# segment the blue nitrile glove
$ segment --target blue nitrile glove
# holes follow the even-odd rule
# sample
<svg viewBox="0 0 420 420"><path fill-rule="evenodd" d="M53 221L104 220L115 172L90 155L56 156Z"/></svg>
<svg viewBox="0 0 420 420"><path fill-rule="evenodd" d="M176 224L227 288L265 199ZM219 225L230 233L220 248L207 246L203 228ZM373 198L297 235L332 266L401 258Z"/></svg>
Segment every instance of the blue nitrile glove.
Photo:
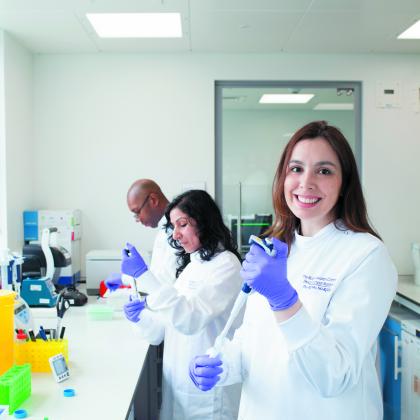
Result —
<svg viewBox="0 0 420 420"><path fill-rule="evenodd" d="M149 269L143 259L134 246L128 243L127 242L125 250L123 248L122 255L121 272L127 275L132 277L137 278Z"/></svg>
<svg viewBox="0 0 420 420"><path fill-rule="evenodd" d="M131 295L130 294L129 300L130 301L126 303L123 308L124 312L125 315L128 320L134 323L138 322L140 318L140 314L145 307L146 303L145 301L141 301L138 299L133 299Z"/></svg>
<svg viewBox="0 0 420 420"><path fill-rule="evenodd" d="M241 276L250 287L267 298L272 310L283 310L288 308L294 304L298 298L297 292L290 284L287 278L287 257L288 249L287 245L276 238L272 238L273 245L276 250L276 256L272 257L268 255L260 246L253 244L248 252L242 265Z"/></svg>
<svg viewBox="0 0 420 420"><path fill-rule="evenodd" d="M116 290L122 285L121 274L119 273L111 273L105 280L105 284L107 288L111 291L115 291Z"/></svg>
<svg viewBox="0 0 420 420"><path fill-rule="evenodd" d="M202 356L197 356L191 360L189 367L189 374L191 379L197 388L203 391L207 391L212 389L220 379L220 375L223 371L222 362L219 356L213 358L207 355L200 355Z"/></svg>

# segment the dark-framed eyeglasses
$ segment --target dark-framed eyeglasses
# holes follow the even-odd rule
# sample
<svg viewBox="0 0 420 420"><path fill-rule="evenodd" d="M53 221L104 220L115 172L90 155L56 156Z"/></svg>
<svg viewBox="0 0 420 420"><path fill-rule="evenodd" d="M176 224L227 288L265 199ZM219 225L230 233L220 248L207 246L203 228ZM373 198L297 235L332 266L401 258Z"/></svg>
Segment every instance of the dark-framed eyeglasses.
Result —
<svg viewBox="0 0 420 420"><path fill-rule="evenodd" d="M142 204L138 210L133 211L133 216L137 221L140 216L141 212L147 203L150 196L150 194L148 194Z"/></svg>

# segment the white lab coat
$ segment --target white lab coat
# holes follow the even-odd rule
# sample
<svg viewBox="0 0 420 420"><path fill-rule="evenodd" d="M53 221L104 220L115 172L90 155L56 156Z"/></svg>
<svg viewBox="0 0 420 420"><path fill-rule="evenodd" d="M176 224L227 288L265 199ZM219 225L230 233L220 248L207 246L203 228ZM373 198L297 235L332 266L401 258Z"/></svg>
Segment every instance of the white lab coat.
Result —
<svg viewBox="0 0 420 420"><path fill-rule="evenodd" d="M293 317L283 323L277 323L266 299L255 292L249 297L243 323L232 341L223 349L224 371L219 386L243 381L239 419L290 420L382 420L382 400L379 380L375 365L378 334L384 322L396 291L397 275L395 268L382 242L369 234L338 230L333 223L324 228L313 237L304 237L297 235L288 260L288 279L297 291L303 306Z"/></svg>
<svg viewBox="0 0 420 420"><path fill-rule="evenodd" d="M216 255L209 261L201 260L198 252L191 254L191 261L180 275L173 286L165 284L147 297L147 309L143 310L137 325L142 336L151 344L159 344L164 338L165 344L163 362L163 398L160 420L229 420L236 419L238 410L241 386L238 384L224 388L217 388L207 392L198 390L189 377L189 364L194 356L204 354L214 343L215 339L225 326L234 302L240 290L242 281L239 275L240 263L236 256L227 250ZM240 326L243 313L234 321L233 330Z"/></svg>
<svg viewBox="0 0 420 420"><path fill-rule="evenodd" d="M166 218L164 215L158 225L158 232L155 239L153 247L151 261L149 269L158 280L162 283L166 283L173 284L175 280L176 270L176 249L170 246L168 239L168 235L165 231L164 226L166 222Z"/></svg>

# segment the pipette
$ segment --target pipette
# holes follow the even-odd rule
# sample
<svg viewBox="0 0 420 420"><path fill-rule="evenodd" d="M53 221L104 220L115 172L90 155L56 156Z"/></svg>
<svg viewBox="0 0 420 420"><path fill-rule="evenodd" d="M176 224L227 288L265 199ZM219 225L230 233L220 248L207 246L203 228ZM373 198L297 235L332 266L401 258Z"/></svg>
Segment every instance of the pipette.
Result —
<svg viewBox="0 0 420 420"><path fill-rule="evenodd" d="M209 349L206 353L211 357L215 357L219 354L226 336L234 321L238 315L252 290L245 281L242 286L241 290L235 301L231 312L227 322L223 330L218 336L215 341L214 346ZM260 246L268 255L273 257L276 255L276 251L270 239L268 238L260 238L252 234L249 239L250 244L254 243Z"/></svg>
<svg viewBox="0 0 420 420"><path fill-rule="evenodd" d="M70 306L70 302L64 297L65 289L63 289L59 294L57 298L56 304L57 318L57 327L56 332L57 334L55 338L58 339L60 336L62 328L62 322L64 314Z"/></svg>
<svg viewBox="0 0 420 420"><path fill-rule="evenodd" d="M131 293L132 297L138 299L143 302L144 298L140 293L138 290L136 280L135 278L125 274L122 274L122 279L123 283L127 283L130 285L131 289ZM128 257L130 253L129 249L125 248L124 250Z"/></svg>

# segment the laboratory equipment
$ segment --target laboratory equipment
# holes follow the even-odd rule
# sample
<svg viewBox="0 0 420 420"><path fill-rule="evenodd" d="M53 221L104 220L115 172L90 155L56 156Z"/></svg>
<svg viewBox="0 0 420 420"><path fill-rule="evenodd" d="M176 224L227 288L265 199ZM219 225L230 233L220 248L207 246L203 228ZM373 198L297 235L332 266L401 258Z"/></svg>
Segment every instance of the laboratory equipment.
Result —
<svg viewBox="0 0 420 420"><path fill-rule="evenodd" d="M39 332L37 336L38 338L39 336L42 340L47 341L48 341L47 334L46 336L46 331L44 329L42 325L41 325L39 329Z"/></svg>
<svg viewBox="0 0 420 420"><path fill-rule="evenodd" d="M53 283L54 277L58 275L55 271L55 266L60 267L67 265L69 262L69 256L64 249L59 249L50 247L50 234L55 231L53 227L43 231L42 236L41 247L38 245L24 245L23 254L25 260L22 267L23 272L22 274L23 278L21 286L21 297L27 302L29 306L47 306L51 307L55 305L57 297Z"/></svg>
<svg viewBox="0 0 420 420"><path fill-rule="evenodd" d="M14 291L19 295L20 295L20 289L22 278L22 267L24 260L22 256L15 253L13 253L10 262L12 274L12 283Z"/></svg>
<svg viewBox="0 0 420 420"><path fill-rule="evenodd" d="M37 243L41 238L43 229L54 227L57 229L54 246L60 246L65 248L70 255L71 259L70 264L62 268L57 279L56 284L66 286L74 284L80 281L81 271L81 210L27 210L23 212L24 239L26 244Z"/></svg>
<svg viewBox="0 0 420 420"><path fill-rule="evenodd" d="M15 253L10 254L8 249L0 249L1 284L1 288L4 289L13 290L19 293L19 290L21 278L21 266L23 262L23 258Z"/></svg>
<svg viewBox="0 0 420 420"><path fill-rule="evenodd" d="M124 284L128 284L130 287L130 293L133 297L138 298L141 300L143 299L140 295L139 290L138 292L137 284L135 278L124 274L121 275L123 285Z"/></svg>
<svg viewBox="0 0 420 420"><path fill-rule="evenodd" d="M57 336L54 338L61 338L61 332L62 322L64 314L70 306L70 302L65 298L64 294L64 290L59 293L56 303L57 319L57 328L56 332Z"/></svg>
<svg viewBox="0 0 420 420"><path fill-rule="evenodd" d="M18 365L13 366L0 376L0 404L9 406L9 414L13 414L18 407L31 395L31 366L28 364Z"/></svg>
<svg viewBox="0 0 420 420"><path fill-rule="evenodd" d="M402 339L402 388L401 411L401 420L409 420L420 419L420 318L413 320L402 320L402 331L401 335Z"/></svg>
<svg viewBox="0 0 420 420"><path fill-rule="evenodd" d="M86 312L88 316L91 320L110 320L113 318L114 314L114 307L103 304L91 304L93 305L88 305Z"/></svg>
<svg viewBox="0 0 420 420"><path fill-rule="evenodd" d="M66 249L61 247L55 247L51 246L51 235L56 232L56 228L47 228L49 229L44 229L41 244L34 244L24 245L23 252L24 261L22 267L22 277L48 277L56 283L56 282L59 277L60 269L70 264L71 260L70 255Z"/></svg>
<svg viewBox="0 0 420 420"><path fill-rule="evenodd" d="M135 247L131 244L127 243L125 248L123 249L123 253L121 266L121 270L122 274L124 274L134 278L138 278L148 270L147 265L144 260Z"/></svg>
<svg viewBox="0 0 420 420"><path fill-rule="evenodd" d="M14 325L15 329L20 329L28 331L34 331L34 324L32 314L28 304L27 305L26 301L17 295L16 296L14 306Z"/></svg>
<svg viewBox="0 0 420 420"><path fill-rule="evenodd" d="M88 295L97 295L98 293L101 281L105 280L110 273L116 272L120 272L121 264L121 250L91 250L86 255L86 290Z"/></svg>
<svg viewBox="0 0 420 420"><path fill-rule="evenodd" d="M7 249L1 249L0 252L0 265L1 285L1 289L6 290L12 289L9 285L9 277L8 273L9 265L9 250Z"/></svg>
<svg viewBox="0 0 420 420"><path fill-rule="evenodd" d="M55 289L62 287L56 284L61 268L67 266L71 260L69 253L63 247L54 247L50 246L51 235L56 232L56 228L47 228L43 230L42 237L41 246L33 244L24 246L23 251L24 261L22 269L23 271L23 279L21 287L21 295L30 306L47 306L51 307L55 305L57 296ZM87 297L76 289L74 285L69 285L64 292L64 297L74 306L79 306L84 305L87 301Z"/></svg>
<svg viewBox="0 0 420 420"><path fill-rule="evenodd" d="M61 382L69 378L70 375L68 367L65 358L63 354L59 353L59 354L53 356L49 358L49 363L51 367L51 370L55 379L57 382Z"/></svg>
<svg viewBox="0 0 420 420"><path fill-rule="evenodd" d="M223 343L234 321L240 312L246 301L248 296L252 289L245 283L243 283L241 290L239 294L234 303L231 313L225 326L221 333L218 336L215 341L214 345L207 353L210 357L214 357L218 355L223 345ZM269 238L260 238L252 234L249 239L249 243L254 243L260 246L268 255L273 257L276 255L276 251L273 246Z"/></svg>
<svg viewBox="0 0 420 420"><path fill-rule="evenodd" d="M20 365L26 363L30 364L30 370L33 372L50 372L51 370L49 362L49 358L59 353L63 354L68 363L68 339L52 340L44 340L38 337L35 341L28 341L24 343L15 343L14 353L15 364Z"/></svg>
<svg viewBox="0 0 420 420"><path fill-rule="evenodd" d="M411 248L412 259L414 264L414 281L416 285L420 286L420 244L418 243L412 243Z"/></svg>
<svg viewBox="0 0 420 420"><path fill-rule="evenodd" d="M54 286L50 278L45 277L43 278L28 278L23 280L21 288L21 297L27 302L29 306L33 307L38 306L44 306L51 307L55 306L57 295L55 291Z"/></svg>
<svg viewBox="0 0 420 420"><path fill-rule="evenodd" d="M14 308L15 292L1 289L0 292L0 347L1 351L0 360L0 375L10 368L13 364L14 336L14 329L13 316Z"/></svg>

